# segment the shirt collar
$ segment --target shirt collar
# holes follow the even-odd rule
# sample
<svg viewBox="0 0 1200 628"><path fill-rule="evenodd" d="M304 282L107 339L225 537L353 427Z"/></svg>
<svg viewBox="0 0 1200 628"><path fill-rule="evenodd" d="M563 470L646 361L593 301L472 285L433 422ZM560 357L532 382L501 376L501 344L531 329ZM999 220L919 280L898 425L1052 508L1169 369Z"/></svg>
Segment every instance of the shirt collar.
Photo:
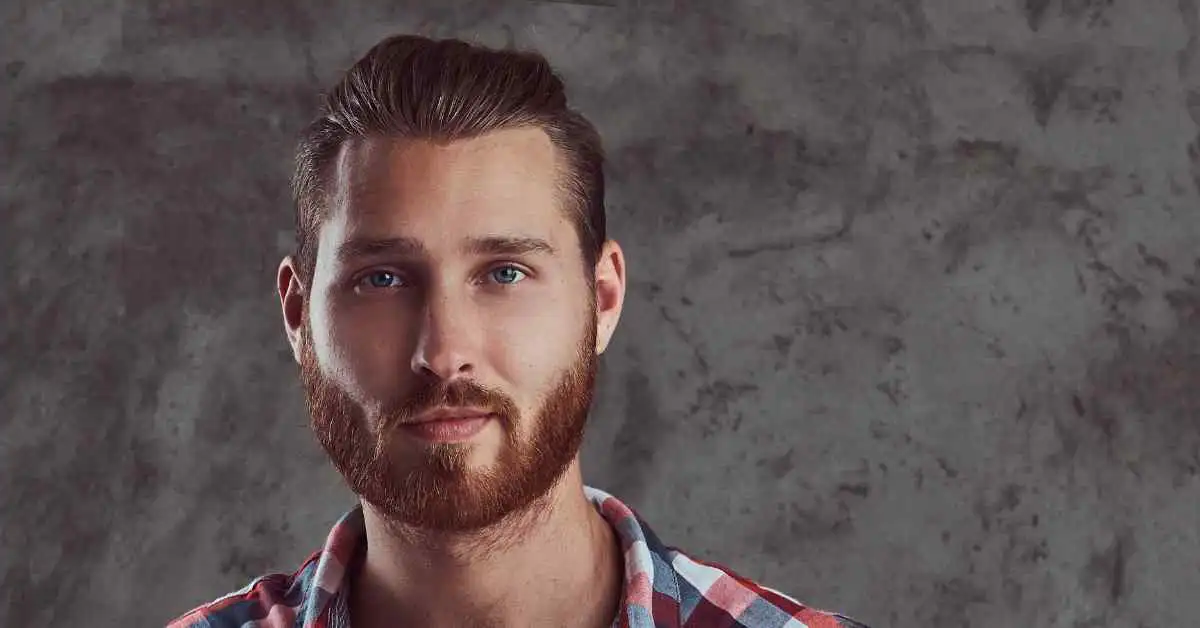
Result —
<svg viewBox="0 0 1200 628"><path fill-rule="evenodd" d="M642 624L638 618L649 620L653 613L654 589L678 589L673 573L664 562L656 570L655 551L661 549L661 544L650 529L630 507L608 493L589 486L584 486L585 496L614 530L621 544L625 567L622 604L617 624L631 625L620 619L632 620L632 625ZM366 542L366 536L362 508L360 504L341 517L328 535L311 578L296 582L296 586L307 588L303 617L310 618L304 627L326 625L319 618L325 617L330 627L347 626L346 611L349 569L356 554Z"/></svg>

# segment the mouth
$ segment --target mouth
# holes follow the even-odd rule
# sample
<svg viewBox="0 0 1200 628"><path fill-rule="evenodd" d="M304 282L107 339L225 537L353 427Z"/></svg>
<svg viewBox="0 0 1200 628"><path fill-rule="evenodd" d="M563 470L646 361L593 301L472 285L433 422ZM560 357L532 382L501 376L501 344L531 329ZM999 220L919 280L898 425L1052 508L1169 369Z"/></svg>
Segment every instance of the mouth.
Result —
<svg viewBox="0 0 1200 628"><path fill-rule="evenodd" d="M484 409L469 407L453 407L442 406L423 412L417 416L413 422L416 423L431 422L449 420L457 420L479 418L492 415L492 413Z"/></svg>
<svg viewBox="0 0 1200 628"><path fill-rule="evenodd" d="M456 442L466 441L477 434L496 417L493 413L464 408L442 408L419 415L415 421L400 426L401 431L420 440L437 443Z"/></svg>

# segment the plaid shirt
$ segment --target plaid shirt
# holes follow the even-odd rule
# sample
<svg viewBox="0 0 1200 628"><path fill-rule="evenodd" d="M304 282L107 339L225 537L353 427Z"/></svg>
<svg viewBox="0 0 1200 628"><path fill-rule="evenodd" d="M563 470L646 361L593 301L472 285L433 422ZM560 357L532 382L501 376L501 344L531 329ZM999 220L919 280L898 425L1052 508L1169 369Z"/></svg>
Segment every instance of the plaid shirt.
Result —
<svg viewBox="0 0 1200 628"><path fill-rule="evenodd" d="M702 628L712 626L735 628L863 628L867 627L842 615L814 610L776 591L753 582L720 565L698 560L663 544L631 508L614 497L596 489L585 487L588 498L615 530L622 544L626 568L622 607L614 621L613 628ZM349 628L347 566L365 538L361 507L356 507L340 519L328 536L324 549L312 555L293 575L272 574L256 578L244 588L191 611L169 623L168 628Z"/></svg>

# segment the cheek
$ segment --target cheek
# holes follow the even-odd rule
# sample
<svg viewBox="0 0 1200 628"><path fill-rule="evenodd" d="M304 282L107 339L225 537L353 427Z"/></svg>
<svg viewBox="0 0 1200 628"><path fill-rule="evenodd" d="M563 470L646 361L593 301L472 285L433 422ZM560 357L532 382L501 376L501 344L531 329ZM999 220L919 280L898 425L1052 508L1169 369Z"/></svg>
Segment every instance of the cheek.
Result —
<svg viewBox="0 0 1200 628"><path fill-rule="evenodd" d="M339 367L339 379L344 380L348 390L352 389L371 400L378 400L397 394L397 387L409 371L407 362L404 358L409 345L404 315L380 304L345 306L334 305L329 310L328 343L331 362Z"/></svg>
<svg viewBox="0 0 1200 628"><path fill-rule="evenodd" d="M489 350L488 361L495 365L513 389L508 392L527 414L536 411L566 370L573 366L578 357L578 348L582 338L582 329L577 314L567 310L546 307L537 312L528 312L512 318L492 318L487 334Z"/></svg>

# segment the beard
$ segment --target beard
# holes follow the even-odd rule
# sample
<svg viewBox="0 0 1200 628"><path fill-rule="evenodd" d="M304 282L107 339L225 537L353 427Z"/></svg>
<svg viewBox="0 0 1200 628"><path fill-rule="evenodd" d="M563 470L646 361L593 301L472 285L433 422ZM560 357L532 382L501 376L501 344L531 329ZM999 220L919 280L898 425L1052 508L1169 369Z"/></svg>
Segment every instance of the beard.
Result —
<svg viewBox="0 0 1200 628"><path fill-rule="evenodd" d="M420 380L417 389L403 398L383 405L376 416L369 416L362 406L320 370L311 342L312 335L306 315L301 342L301 376L314 434L355 495L374 506L390 525L442 532L468 532L490 527L509 517L533 510L560 480L581 447L594 390L597 362L595 347L596 332L594 306L573 364L563 370L535 413L525 418L508 395L468 379L441 380L431 376ZM503 434L497 457L484 469L470 465L470 443L441 443L411 447L394 441L406 439L399 428L422 412L440 405L476 407L492 413ZM529 436L521 436L522 425Z"/></svg>

